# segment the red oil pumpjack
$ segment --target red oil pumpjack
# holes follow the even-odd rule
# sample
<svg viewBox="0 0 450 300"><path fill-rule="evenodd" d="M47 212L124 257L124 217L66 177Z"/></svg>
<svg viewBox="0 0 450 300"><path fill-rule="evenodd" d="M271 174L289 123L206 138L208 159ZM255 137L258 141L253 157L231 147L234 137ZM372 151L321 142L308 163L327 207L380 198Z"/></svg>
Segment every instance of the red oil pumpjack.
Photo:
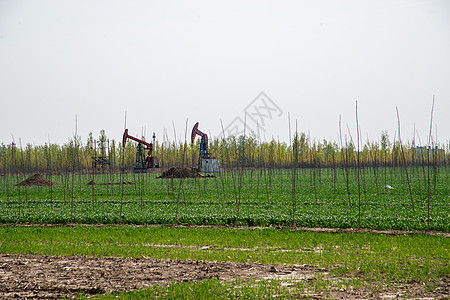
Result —
<svg viewBox="0 0 450 300"><path fill-rule="evenodd" d="M203 165L203 160L205 160L214 159L208 151L208 138L207 134L204 133L198 129L198 127L199 123L197 122L194 126L192 130L191 139L191 143L194 143L195 139L195 138L198 134L201 138L199 154L198 167L198 171L203 171L206 169Z"/></svg>
<svg viewBox="0 0 450 300"><path fill-rule="evenodd" d="M138 171L146 170L146 169L154 167L154 157L152 156L153 148L153 144L144 141L128 134L128 129L125 129L125 131L123 135L122 146L125 147L126 141L128 139L138 142L137 152L136 153L136 157L135 170ZM145 154L145 150L148 150L147 157ZM153 135L153 138L155 138L155 135Z"/></svg>

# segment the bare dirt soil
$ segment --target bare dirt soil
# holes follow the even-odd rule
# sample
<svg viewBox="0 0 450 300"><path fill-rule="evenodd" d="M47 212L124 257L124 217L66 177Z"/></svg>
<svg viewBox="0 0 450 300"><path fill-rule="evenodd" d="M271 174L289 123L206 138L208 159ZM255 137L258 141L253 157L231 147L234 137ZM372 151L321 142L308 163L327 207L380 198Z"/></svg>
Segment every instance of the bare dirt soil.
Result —
<svg viewBox="0 0 450 300"><path fill-rule="evenodd" d="M214 175L203 175L198 172L197 171L186 168L181 168L173 167L168 170L164 172L158 177L155 178L197 178L210 177L214 177Z"/></svg>
<svg viewBox="0 0 450 300"><path fill-rule="evenodd" d="M71 298L81 293L93 296L97 294L145 289L149 286L158 285L167 285L173 282L192 281L207 279L217 279L229 281L239 278L244 279L268 279L273 278L288 279L285 285L289 287L300 281L313 281L315 275L321 275L332 280L338 280L328 276L328 270L305 265L297 266L287 266L253 263L213 262L172 260L158 260L143 258L100 258L67 256L0 254L0 299L58 299L66 297ZM342 299L448 299L450 291L450 278L445 277L434 291L426 290L424 284L420 282L377 287L373 289L332 288L325 292L304 291L304 296L314 299L325 299L329 298ZM351 278L340 278L343 280Z"/></svg>
<svg viewBox="0 0 450 300"><path fill-rule="evenodd" d="M36 174L17 184L14 186L57 186L59 185L47 179L40 174L38 173L36 173Z"/></svg>
<svg viewBox="0 0 450 300"><path fill-rule="evenodd" d="M128 181L120 182L103 183L95 183L95 181L91 180L91 181L86 184L89 185L133 185L136 183Z"/></svg>
<svg viewBox="0 0 450 300"><path fill-rule="evenodd" d="M236 278L248 279L253 278L257 279L270 277L276 275L297 275L309 278L316 272L323 272L323 270L307 266L301 266L297 267L251 263L212 262L171 260L158 260L142 258L95 258L71 256L19 255L0 254L0 299L21 298L52 298L73 297L80 293L91 294L91 295L110 292L121 292L144 289L151 285L166 285L171 282L192 281L216 278L222 280L232 280Z"/></svg>

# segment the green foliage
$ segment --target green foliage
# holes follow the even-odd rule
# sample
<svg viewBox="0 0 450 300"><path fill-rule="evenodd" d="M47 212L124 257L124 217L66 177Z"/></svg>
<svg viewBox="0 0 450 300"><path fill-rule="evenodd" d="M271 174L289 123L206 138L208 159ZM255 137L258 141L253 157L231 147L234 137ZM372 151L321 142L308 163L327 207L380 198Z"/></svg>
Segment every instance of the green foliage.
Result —
<svg viewBox="0 0 450 300"><path fill-rule="evenodd" d="M119 223L136 224L168 224L235 225L237 210L236 199L240 192L239 226L290 226L292 207L292 170L254 170L220 173L216 178L186 179L156 179L156 174L55 175L46 177L60 185L51 187L17 187L13 185L23 180L24 176L12 177L0 176L0 223L60 223L115 224ZM430 214L428 219L427 185L424 180L416 180L411 183L415 212L412 211L408 186L401 169L386 168L375 172L380 176L385 175L387 183L395 188L386 192L380 183L376 184L374 172L366 169L361 192L361 227L375 229L424 230L450 231L448 168L437 169L435 181L431 185L429 206ZM295 226L311 227L358 228L358 197L355 171L350 169L350 181L349 186L351 207L348 200L346 182L343 172L337 169L317 169L314 178L310 169L298 169L295 193L296 197ZM124 181L137 183L133 185L100 185L100 183L119 182ZM410 169L411 179L422 175L420 170ZM93 179L98 185L86 185Z"/></svg>
<svg viewBox="0 0 450 300"><path fill-rule="evenodd" d="M175 282L165 286L152 286L145 290L126 293L109 294L103 295L99 295L94 299L196 299L265 299L272 298L287 299L293 297L300 299L303 297L294 297L299 292L293 292L291 288L284 286L280 280L268 280L243 282L242 280L237 280L230 282L225 282L215 279L205 280L195 282ZM75 299L90 299L88 296L81 295Z"/></svg>
<svg viewBox="0 0 450 300"><path fill-rule="evenodd" d="M210 138L209 151L226 166L230 168L247 167L271 168L310 167L355 166L357 152L353 140L345 135L339 148L336 142L326 140L320 141L312 140L304 133L294 132L293 143L289 146L284 142L272 140L267 142L259 140L251 134L247 136L230 136L225 139ZM107 156L112 163L108 167L108 171L116 172L120 170L133 170L137 148L137 142L129 141L124 145L113 140L109 140L103 129L96 141L90 132L85 144L78 135L63 145L50 144L40 145L27 144L24 148L20 143L2 144L0 154L0 174L27 174L32 172L51 173L62 173L68 170L85 172L92 169L93 156ZM367 142L362 147L362 165L398 166L404 163L411 165L445 165L450 159L449 145L447 145L447 153L443 150L445 145L435 145L441 150L430 152L430 157L421 152L417 155L414 141L403 145L405 154L404 161L400 154L400 149L398 141L390 141L387 131L383 131L379 141ZM198 157L199 139L192 143L185 141L169 141L166 134L161 141L155 141L153 154L160 165L165 168L173 166L196 166Z"/></svg>

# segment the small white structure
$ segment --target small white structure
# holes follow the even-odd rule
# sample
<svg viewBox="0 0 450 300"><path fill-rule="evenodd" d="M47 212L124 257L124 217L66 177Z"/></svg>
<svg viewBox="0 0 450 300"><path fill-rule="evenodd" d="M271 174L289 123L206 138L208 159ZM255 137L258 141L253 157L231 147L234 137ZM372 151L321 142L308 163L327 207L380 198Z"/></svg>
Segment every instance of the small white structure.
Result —
<svg viewBox="0 0 450 300"><path fill-rule="evenodd" d="M384 185L385 193L390 193L393 189L394 191L394 187L390 186L391 185L386 185L385 187Z"/></svg>
<svg viewBox="0 0 450 300"><path fill-rule="evenodd" d="M220 172L220 160L214 159L215 158L211 158L207 159L202 159L201 172L211 173Z"/></svg>

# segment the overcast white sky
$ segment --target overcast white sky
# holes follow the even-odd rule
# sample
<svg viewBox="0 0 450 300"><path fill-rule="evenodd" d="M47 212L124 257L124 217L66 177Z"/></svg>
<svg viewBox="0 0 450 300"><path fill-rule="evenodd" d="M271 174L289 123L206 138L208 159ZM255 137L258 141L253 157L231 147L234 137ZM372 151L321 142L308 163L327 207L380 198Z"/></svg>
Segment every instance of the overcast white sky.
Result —
<svg viewBox="0 0 450 300"><path fill-rule="evenodd" d="M442 142L449 142L450 133L450 1L379 1L114 1L46 0L40 1L0 0L0 143L11 143L12 137L23 144L65 143L74 135L76 115L78 135L85 141L91 131L96 138L104 128L108 137L120 140L126 125L132 135L139 136L144 132L148 141L154 131L160 141L166 129L168 139L174 139L174 124L178 140L184 140L187 119L189 134L195 122L200 122L199 129L213 136L221 134L221 119L226 132L245 118L248 130L257 130L256 119L261 127L261 140L273 138L288 141L288 112L293 130L297 119L298 131L310 133L311 138L337 140L339 118L341 114L344 134L348 128L356 137L355 104L357 99L359 119L363 138L378 139L382 130L387 130L392 140L397 129L396 106L400 112L402 140L412 139L414 125L423 143L427 139L433 95L435 99L433 134Z"/></svg>

